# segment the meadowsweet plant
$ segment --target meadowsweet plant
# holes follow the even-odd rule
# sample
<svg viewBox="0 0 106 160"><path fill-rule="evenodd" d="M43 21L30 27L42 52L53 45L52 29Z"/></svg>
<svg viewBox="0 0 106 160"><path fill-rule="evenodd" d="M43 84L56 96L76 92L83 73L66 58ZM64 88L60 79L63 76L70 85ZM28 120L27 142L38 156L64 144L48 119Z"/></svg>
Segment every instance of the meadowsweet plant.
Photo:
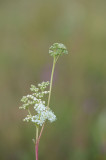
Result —
<svg viewBox="0 0 106 160"><path fill-rule="evenodd" d="M56 120L56 116L52 110L51 111L50 102L52 88L53 76L56 63L59 57L64 54L68 54L68 52L65 46L66 45L64 45L60 43L54 43L49 49L49 53L53 58L53 65L51 75L51 79L49 83L49 81L40 83L37 86L37 88L35 85L31 85L30 89L32 93L31 95L23 96L21 100L23 103L23 104L20 108L28 111L28 115L23 119L23 121L30 122L32 122L36 128L36 139L34 140L35 146L35 152L36 160L38 160L38 149L39 143L44 127L45 124L48 120L51 123L55 121ZM48 94L48 100L46 103L44 100L44 96L47 96ZM34 114L34 115L31 113L32 109L31 109L32 107L35 113ZM49 85L49 90L47 90L47 89Z"/></svg>

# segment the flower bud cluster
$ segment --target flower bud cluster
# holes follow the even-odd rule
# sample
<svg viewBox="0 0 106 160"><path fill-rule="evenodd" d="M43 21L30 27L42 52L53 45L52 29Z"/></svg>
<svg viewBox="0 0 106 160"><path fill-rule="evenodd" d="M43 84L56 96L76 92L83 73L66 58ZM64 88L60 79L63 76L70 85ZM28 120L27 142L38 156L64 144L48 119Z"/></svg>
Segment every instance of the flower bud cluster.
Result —
<svg viewBox="0 0 106 160"><path fill-rule="evenodd" d="M49 54L54 57L57 56L64 54L68 54L67 48L66 48L64 44L60 43L54 43L49 49Z"/></svg>
<svg viewBox="0 0 106 160"><path fill-rule="evenodd" d="M38 84L38 86L42 91L46 89L49 84L50 84L48 80L47 82L43 82L40 84Z"/></svg>
<svg viewBox="0 0 106 160"><path fill-rule="evenodd" d="M23 105L19 108L22 109L28 109L29 111L29 108L32 104L35 111L37 114L33 116L33 114L32 116L30 112L28 113L30 114L25 117L27 118L24 118L24 121L28 122L32 122L36 125L42 126L45 121L48 120L51 122L55 121L56 119L56 117L52 111L51 109L46 106L45 105L45 101L44 101L40 98L44 98L42 97L50 92L49 91L45 91L45 90L49 84L48 80L47 82L43 82L40 84L38 84L38 89L36 86L32 85L31 86L30 90L33 92L32 95L23 96L21 100L23 103Z"/></svg>

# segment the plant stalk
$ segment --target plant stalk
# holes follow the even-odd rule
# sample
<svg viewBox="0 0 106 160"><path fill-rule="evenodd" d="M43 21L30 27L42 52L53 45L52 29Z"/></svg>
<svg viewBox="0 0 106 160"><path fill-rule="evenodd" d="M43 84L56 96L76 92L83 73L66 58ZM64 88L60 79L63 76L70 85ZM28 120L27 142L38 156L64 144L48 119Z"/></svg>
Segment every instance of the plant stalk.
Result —
<svg viewBox="0 0 106 160"><path fill-rule="evenodd" d="M49 108L51 95L52 86L53 80L54 71L55 67L56 61L55 57L54 57L52 70L50 84L50 86L48 99L47 108ZM39 137L38 136L38 127L36 127L36 139L35 150L36 156L36 160L38 160L38 149L40 138L42 134L44 127L44 123L43 125L40 132Z"/></svg>
<svg viewBox="0 0 106 160"><path fill-rule="evenodd" d="M38 147L39 143L38 136L38 127L36 125L36 138L35 151L36 156L35 154L36 157L36 160L38 160Z"/></svg>
<svg viewBox="0 0 106 160"><path fill-rule="evenodd" d="M51 95L52 85L53 81L53 77L55 65L56 61L55 62L55 57L54 57L52 70L51 76L50 85L49 94L47 107L49 108L50 101Z"/></svg>
<svg viewBox="0 0 106 160"><path fill-rule="evenodd" d="M35 146L36 159L37 160L38 160L38 144L39 146L38 141Z"/></svg>

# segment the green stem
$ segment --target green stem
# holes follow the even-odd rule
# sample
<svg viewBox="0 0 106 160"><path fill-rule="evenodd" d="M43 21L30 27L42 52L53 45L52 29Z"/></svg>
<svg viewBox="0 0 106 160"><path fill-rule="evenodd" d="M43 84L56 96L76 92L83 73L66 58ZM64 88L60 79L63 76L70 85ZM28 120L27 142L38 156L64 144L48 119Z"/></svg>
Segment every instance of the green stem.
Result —
<svg viewBox="0 0 106 160"><path fill-rule="evenodd" d="M37 126L36 127L36 143L38 139L38 130L39 130Z"/></svg>
<svg viewBox="0 0 106 160"><path fill-rule="evenodd" d="M36 160L38 160L38 147L39 143L38 134L38 127L36 125L36 139L35 148L35 152Z"/></svg>
<svg viewBox="0 0 106 160"><path fill-rule="evenodd" d="M31 113L29 109L28 110L29 115L31 115Z"/></svg>
<svg viewBox="0 0 106 160"><path fill-rule="evenodd" d="M54 58L56 57L54 57L52 70L50 83L50 87L49 92L50 90L48 98L47 108L49 108L50 100L51 96L51 92L52 88L53 78L54 70L57 59ZM40 132L39 137L38 136L37 126L36 129L36 148L35 146L36 150L36 160L38 160L38 147L40 139L41 136L44 128L45 123L44 125L43 123L43 125Z"/></svg>
<svg viewBox="0 0 106 160"><path fill-rule="evenodd" d="M54 70L56 62L55 57L54 57L52 70L50 83L50 87L49 94L47 107L49 108L50 100L52 87L53 79Z"/></svg>

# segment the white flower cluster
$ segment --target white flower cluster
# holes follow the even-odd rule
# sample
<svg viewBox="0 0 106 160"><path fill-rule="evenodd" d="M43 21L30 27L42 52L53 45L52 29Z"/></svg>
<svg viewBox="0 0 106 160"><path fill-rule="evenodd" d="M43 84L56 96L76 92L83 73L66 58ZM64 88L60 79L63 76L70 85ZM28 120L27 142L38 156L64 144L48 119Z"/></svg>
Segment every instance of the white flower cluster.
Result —
<svg viewBox="0 0 106 160"><path fill-rule="evenodd" d="M50 120L48 121L52 122L56 120L56 117L52 111L53 110L48 109L41 101L39 104L35 104L34 108L35 110L38 114L32 117L32 122L34 122L41 126L42 126L42 125L46 120Z"/></svg>
<svg viewBox="0 0 106 160"><path fill-rule="evenodd" d="M28 109L29 111L29 108L32 104L33 106L33 107L37 114L33 116L34 115L31 115L30 111L28 116L27 114L27 117L23 120L27 122L29 122L30 121L36 124L37 125L42 126L45 121L48 120L51 122L55 121L56 119L56 117L52 111L53 110L51 110L46 106L45 105L45 101L43 101L39 98L42 98L44 95L49 93L49 91L45 91L46 88L49 84L49 82L41 82L43 83L39 84L38 85L39 88L37 88L33 85L32 84L30 90L35 93L31 94L33 95L22 96L24 97L20 100L24 103L20 108L21 109ZM40 89L40 93L39 91Z"/></svg>
<svg viewBox="0 0 106 160"><path fill-rule="evenodd" d="M29 122L30 121L38 125L42 126L43 123L47 120L51 121L49 122L54 122L56 119L56 117L53 112L44 105L44 102L43 104L41 100L40 102L35 104L34 108L37 113L38 114L34 116L28 115L27 116L24 120L24 121Z"/></svg>

